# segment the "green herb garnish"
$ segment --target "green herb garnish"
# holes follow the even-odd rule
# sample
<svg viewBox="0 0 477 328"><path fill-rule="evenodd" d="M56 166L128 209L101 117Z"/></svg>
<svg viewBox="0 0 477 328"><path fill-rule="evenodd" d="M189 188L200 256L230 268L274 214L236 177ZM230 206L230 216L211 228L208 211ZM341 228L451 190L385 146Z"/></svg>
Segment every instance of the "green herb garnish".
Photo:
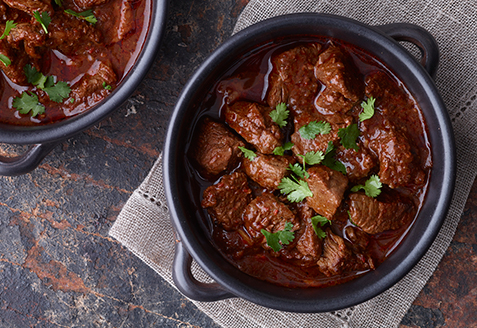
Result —
<svg viewBox="0 0 477 328"><path fill-rule="evenodd" d="M342 173L342 174L346 175L346 168L343 163L342 163L334 158L336 151L335 146L334 146L332 141L329 141L325 154L323 161L321 163L329 168Z"/></svg>
<svg viewBox="0 0 477 328"><path fill-rule="evenodd" d="M290 142L286 142L282 147L279 146L274 149L273 152L274 155L283 156L285 151L287 150L291 150L294 145L294 144Z"/></svg>
<svg viewBox="0 0 477 328"><path fill-rule="evenodd" d="M271 233L264 229L261 229L261 233L266 237L267 245L271 247L275 252L277 252L282 249L282 245L278 242L280 242L285 245L287 245L294 240L294 232L290 230L293 228L293 224L290 222L286 222L283 230L278 231L274 233Z"/></svg>
<svg viewBox="0 0 477 328"><path fill-rule="evenodd" d="M313 217L312 216L311 220L314 230L318 238L322 239L326 237L326 233L317 225L323 226L328 223L330 223L332 222L325 217L320 215L317 215Z"/></svg>
<svg viewBox="0 0 477 328"><path fill-rule="evenodd" d="M5 66L9 66L11 63L11 61L6 55L0 54L0 60Z"/></svg>
<svg viewBox="0 0 477 328"><path fill-rule="evenodd" d="M97 23L97 20L93 13L94 12L90 9L79 13L74 11L70 9L66 9L65 12L76 17L83 19L90 23L95 24Z"/></svg>
<svg viewBox="0 0 477 328"><path fill-rule="evenodd" d="M313 194L310 189L306 181L296 179L292 176L293 180L288 177L284 177L278 186L279 190L280 188L281 193L287 195L287 199L291 202L299 202L303 200L307 197L313 197Z"/></svg>
<svg viewBox="0 0 477 328"><path fill-rule="evenodd" d="M40 13L37 11L34 12L34 17L40 24L45 32L46 33L48 34L48 29L47 29L51 21L51 19L48 13L47 12L43 12L40 16Z"/></svg>
<svg viewBox="0 0 477 328"><path fill-rule="evenodd" d="M372 175L365 183L365 185L357 185L351 188L351 192L356 192L362 189L364 189L366 195L373 198L377 197L381 192L382 182L381 184L380 179L378 175Z"/></svg>
<svg viewBox="0 0 477 328"><path fill-rule="evenodd" d="M359 114L359 119L362 123L365 120L372 118L372 117L374 114L374 104L376 99L372 97L369 97L366 102L362 102L361 105L362 109L363 107L363 112Z"/></svg>
<svg viewBox="0 0 477 328"><path fill-rule="evenodd" d="M360 150L357 144L357 139L359 135L359 129L357 124L352 124L345 128L340 128L338 132L338 136L340 137L340 143L347 149L353 148L356 151Z"/></svg>
<svg viewBox="0 0 477 328"><path fill-rule="evenodd" d="M5 26L4 32L3 33L1 37L0 35L0 40L4 39L10 33L11 29L15 28L18 25L12 20L7 20Z"/></svg>
<svg viewBox="0 0 477 328"><path fill-rule="evenodd" d="M27 92L23 92L21 96L13 98L13 107L17 110L22 114L27 114L31 111L31 116L34 117L45 112L45 107L40 103L37 95L33 93L28 94Z"/></svg>
<svg viewBox="0 0 477 328"><path fill-rule="evenodd" d="M106 82L102 82L104 83L102 84L104 89L109 90L113 89L112 88L111 85L107 85Z"/></svg>
<svg viewBox="0 0 477 328"><path fill-rule="evenodd" d="M281 103L277 105L275 110L271 111L269 115L272 119L279 127L283 128L287 123L287 119L289 115L289 110L287 110L287 106L285 103Z"/></svg>
<svg viewBox="0 0 477 328"><path fill-rule="evenodd" d="M242 151L245 157L250 160L252 161L258 156L253 151L241 146L237 147Z"/></svg>
<svg viewBox="0 0 477 328"><path fill-rule="evenodd" d="M313 121L303 126L299 129L300 136L304 139L310 140L315 138L317 134L326 134L330 133L331 129L331 127L330 123L322 121L319 122Z"/></svg>

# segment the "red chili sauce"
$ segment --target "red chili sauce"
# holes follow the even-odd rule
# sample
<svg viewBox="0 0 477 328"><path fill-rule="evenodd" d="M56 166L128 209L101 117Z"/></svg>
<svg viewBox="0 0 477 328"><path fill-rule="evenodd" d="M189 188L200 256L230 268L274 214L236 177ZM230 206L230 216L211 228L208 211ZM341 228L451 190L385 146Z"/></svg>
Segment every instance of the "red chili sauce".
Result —
<svg viewBox="0 0 477 328"><path fill-rule="evenodd" d="M1 97L0 102L0 122L12 125L35 125L50 124L84 112L104 99L120 84L137 59L145 41L150 21L152 0L64 0L61 7L54 2L24 2L20 0L9 0L0 6L0 33L4 32L7 20L13 21L16 25L0 43L0 53L11 59L11 65L0 64L2 71L0 78ZM52 101L47 92L27 79L24 69L28 65L45 76L54 76L55 82L65 81L72 92L58 102ZM25 93L37 95L40 104L45 108L44 112L32 117L32 113L20 114L13 104L15 99ZM48 33L34 16L35 11L50 17L51 21L45 25ZM75 15L65 12L66 10L86 16L92 14L97 21L93 23Z"/></svg>
<svg viewBox="0 0 477 328"><path fill-rule="evenodd" d="M190 197L204 208L198 208L198 215L204 219L201 223L212 243L227 260L245 273L263 280L288 287L322 287L342 283L373 270L387 258L405 237L417 216L425 197L432 164L431 155L424 118L415 100L405 87L385 65L365 51L339 40L321 37L307 37L298 42L285 39L269 43L240 58L209 91L201 105L185 159L190 181ZM320 164L307 166L308 172L323 172L342 181L347 180L337 201L338 207L327 218L332 222L319 227L326 234L326 238L318 238L307 220L316 215L324 215L328 210L318 210L308 198L298 203L289 201L277 188L263 186L263 176L248 175L246 166L251 164L240 151L215 155L214 145L220 138L222 149L235 149L237 143L256 153L261 153L260 148L235 127L252 124L270 127L267 116L276 102L271 94L277 90L277 84L281 83L278 94L291 112L286 126L280 129L280 143L298 140L294 134L304 119L308 123L310 114L331 123L333 133L335 123L343 125L357 124L360 132L357 142L361 153L355 161L348 154L356 151L343 148L336 137L332 141L336 149L335 159L341 161L347 169L346 176ZM275 232L282 230L284 221L292 222L295 239L287 245L281 242L281 250L276 252L269 247L260 229ZM371 175L377 175L382 183L381 194L374 198L366 196L363 190L352 192L351 187L365 184ZM372 118L361 122L358 116L363 110L360 104L371 97L375 98L375 113ZM303 149L324 150L327 146L300 139ZM286 150L284 155L299 164L299 149ZM302 76L294 80L301 85L295 89L286 85L292 73ZM212 167L227 156L231 157L218 174ZM204 117L222 126L205 128ZM262 156L269 165L275 155L269 153ZM340 194L331 187L323 193ZM303 53L312 55L312 59L299 58ZM250 219L254 212L263 218ZM373 204L373 211L362 204ZM246 176L246 182L234 182ZM338 89L344 86L355 91ZM271 195L258 202L264 194ZM207 133L216 135L208 140ZM322 76L330 76L328 81L323 80ZM220 135L223 126L227 131ZM339 85L334 89L336 80Z"/></svg>

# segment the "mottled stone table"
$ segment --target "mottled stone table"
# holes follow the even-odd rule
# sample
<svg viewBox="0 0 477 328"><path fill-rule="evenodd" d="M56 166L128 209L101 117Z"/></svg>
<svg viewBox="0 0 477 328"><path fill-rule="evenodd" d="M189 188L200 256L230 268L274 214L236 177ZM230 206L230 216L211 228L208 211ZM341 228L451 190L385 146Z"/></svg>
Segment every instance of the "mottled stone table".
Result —
<svg viewBox="0 0 477 328"><path fill-rule="evenodd" d="M200 1L171 1L164 40L152 70L133 96L107 120L59 145L34 172L18 177L0 177L0 327L219 327L192 304L116 241L106 236L121 208L146 175L160 152L168 119L177 97L188 78L207 55L228 37L242 8L247 4L247 0L226 1L214 0ZM477 321L477 277L476 272L477 263L477 186L475 182L459 229L442 262L402 322L402 327L472 327ZM15 154L22 149L1 144L0 149L3 154Z"/></svg>

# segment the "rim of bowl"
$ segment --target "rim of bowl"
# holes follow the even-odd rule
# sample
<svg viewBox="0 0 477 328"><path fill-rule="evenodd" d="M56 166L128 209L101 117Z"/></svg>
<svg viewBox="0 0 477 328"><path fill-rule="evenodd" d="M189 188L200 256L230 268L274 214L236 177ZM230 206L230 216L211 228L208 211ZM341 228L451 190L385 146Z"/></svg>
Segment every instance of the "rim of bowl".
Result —
<svg viewBox="0 0 477 328"><path fill-rule="evenodd" d="M58 122L44 125L34 126L20 126L4 124L0 124L0 142L12 144L32 144L53 142L66 139L88 128L101 121L113 113L116 108L123 104L136 89L145 77L153 63L160 45L165 27L167 11L167 0L151 0L151 19L145 42L141 51L133 66L126 76L116 89L106 98L83 113L62 120Z"/></svg>
<svg viewBox="0 0 477 328"><path fill-rule="evenodd" d="M182 92L175 107L168 127L164 149L163 176L166 195L172 222L180 240L193 258L211 277L225 289L237 296L263 306L279 310L295 312L325 312L341 309L361 303L387 290L407 274L418 262L428 250L441 228L451 201L455 180L455 153L454 138L450 121L446 108L430 76L411 54L395 41L374 27L345 17L327 14L310 14L293 14L271 18L251 26L237 33L222 44L208 57L189 80ZM417 219L401 244L377 269L353 280L336 286L326 287L325 298L309 291L317 288L295 289L278 287L260 280L260 284L266 286L262 291L247 283L258 279L252 278L230 264L220 264L234 271L234 277L218 266L189 228L187 215L181 207L179 180L181 173L177 171L177 163L183 155L175 153L175 149L180 149L178 136L189 104L197 95L197 91L208 76L213 73L216 66L221 67L224 62L230 61L229 54L243 48L251 49L250 43L256 43L260 36L274 30L306 25L307 24L333 24L337 28L357 34L363 34L369 39L382 45L400 59L422 86L434 110L432 120L437 126L437 136L444 154L440 172L432 171L431 182L439 179L432 193L434 203L428 206L425 213L421 210ZM420 222L429 222L423 231L417 231L419 219L424 215ZM403 245L411 243L414 247L408 252L401 251ZM426 116L430 136L429 117ZM265 288L269 288L274 293L269 293ZM433 161L437 154L433 151ZM248 52L241 50L240 55ZM298 296L291 301L293 295ZM300 36L304 33L294 33ZM240 56L233 56L234 60Z"/></svg>

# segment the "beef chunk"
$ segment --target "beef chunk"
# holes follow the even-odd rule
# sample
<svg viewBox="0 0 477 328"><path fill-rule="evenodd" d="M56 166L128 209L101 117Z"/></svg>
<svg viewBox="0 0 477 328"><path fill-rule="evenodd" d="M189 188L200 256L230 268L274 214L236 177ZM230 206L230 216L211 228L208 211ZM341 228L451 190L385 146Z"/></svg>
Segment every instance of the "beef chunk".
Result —
<svg viewBox="0 0 477 328"><path fill-rule="evenodd" d="M314 265L319 259L321 255L322 251L322 240L319 239L314 230L311 220L314 214L313 210L304 202L298 205L297 215L302 223L305 227L304 231L301 235L297 236L296 248L296 252L294 252L294 258L299 260L301 266Z"/></svg>
<svg viewBox="0 0 477 328"><path fill-rule="evenodd" d="M290 164L294 164L295 162L294 158L290 156L285 156L265 155L257 152L257 157L253 160L251 160L244 158L242 162L247 175L261 186L272 190L277 189L282 179L291 172L287 169Z"/></svg>
<svg viewBox="0 0 477 328"><path fill-rule="evenodd" d="M242 225L242 214L252 198L246 175L240 172L235 172L231 174L223 176L217 184L210 186L203 192L203 199L201 204L203 208L207 208L209 214L215 222L219 224L226 230L235 230Z"/></svg>
<svg viewBox="0 0 477 328"><path fill-rule="evenodd" d="M371 269L368 259L360 254L355 254L350 246L346 244L343 238L334 234L329 228L325 231L327 235L324 240L323 251L322 256L317 263L320 271L327 276L332 276L341 274L345 272L360 271Z"/></svg>
<svg viewBox="0 0 477 328"><path fill-rule="evenodd" d="M329 219L332 219L341 202L348 183L348 178L341 173L322 165L317 165L308 169L309 177L305 179L314 197L306 197L307 204L317 212Z"/></svg>
<svg viewBox="0 0 477 328"><path fill-rule="evenodd" d="M349 212L352 222L362 229L365 233L374 234L389 230L394 230L399 228L413 217L415 213L415 208L411 202L395 193L390 194L384 193L377 199L369 197L363 193L351 193L348 200Z"/></svg>
<svg viewBox="0 0 477 328"><path fill-rule="evenodd" d="M422 186L425 180L425 174L421 167L425 167L429 163L421 163L421 158L428 158L427 152L420 154L420 149L425 149L424 145L425 141L419 138L423 133L421 125L414 122L420 122L419 114L414 103L405 91L397 85L383 72L371 73L366 78L366 95L376 97L375 108L375 115L369 120L364 121L361 126L365 144L371 151L375 152L380 162L380 177L382 182L387 184L392 188L403 186L409 187L416 186Z"/></svg>
<svg viewBox="0 0 477 328"><path fill-rule="evenodd" d="M41 27L27 23L18 23L16 27L12 29L7 37L7 41L16 49L25 51L27 55L33 58L41 58L43 53L42 48L44 47L46 38L44 33Z"/></svg>
<svg viewBox="0 0 477 328"><path fill-rule="evenodd" d="M292 211L284 204L277 199L274 195L267 193L263 193L252 201L246 208L243 215L244 224L247 231L254 241L256 243L261 244L264 248L272 251L272 253L276 253L266 244L266 239L260 231L264 229L272 233L279 231L284 229L287 222L293 223L292 231L296 231L300 229L300 224ZM295 240L286 247L293 247Z"/></svg>
<svg viewBox="0 0 477 328"><path fill-rule="evenodd" d="M75 0L75 4L79 7L83 9L87 9L91 8L95 6L101 5L110 1L111 0Z"/></svg>
<svg viewBox="0 0 477 328"><path fill-rule="evenodd" d="M49 34L48 32L47 46L53 49L59 50L63 54L67 56L84 54L89 55L96 53L98 57L105 56L103 47L100 44L102 40L102 36L100 31L96 29L93 25L81 19L69 14L61 12L54 15L51 22L48 27Z"/></svg>
<svg viewBox="0 0 477 328"><path fill-rule="evenodd" d="M136 0L118 0L110 2L96 11L95 9L95 14L98 20L98 26L103 32L104 40L106 44L116 43L122 40L132 31L136 28L135 17L133 5ZM94 0L95 3L103 0ZM92 2L91 0L83 1L86 2Z"/></svg>
<svg viewBox="0 0 477 328"><path fill-rule="evenodd" d="M103 62L96 60L86 74L76 83L71 88L70 98L74 99L74 103L66 102L66 105L74 109L76 113L68 113L71 114L76 114L77 111L81 111L85 108L91 106L105 98L111 91L104 88L104 85L108 85L115 84L117 80L116 74L114 73L111 63ZM78 107L77 103L81 103L82 105Z"/></svg>
<svg viewBox="0 0 477 328"><path fill-rule="evenodd" d="M423 171L414 164L414 156L411 150L411 146L406 136L402 133L388 120L383 117L378 112L370 119L362 122L361 129L364 146L368 148L375 153L378 158L380 170L378 174L382 183L388 184L392 189L401 186L405 186L414 183L419 185L424 178Z"/></svg>
<svg viewBox="0 0 477 328"><path fill-rule="evenodd" d="M341 162L346 167L347 175L348 179L355 182L368 176L373 168L377 166L377 161L374 155L360 142L358 142L359 149L357 152L353 149L347 149L340 145L337 150L335 158Z"/></svg>
<svg viewBox="0 0 477 328"><path fill-rule="evenodd" d="M337 145L339 141L338 132L340 128L344 128L352 124L353 120L351 116L337 114L332 116L328 116L322 115L313 109L304 111L299 115L295 116L294 121L295 132L291 135L291 141L294 145L292 151L296 154L304 155L308 152L313 151L320 151L325 152L330 141ZM331 127L331 132L327 134L318 134L315 138L310 140L302 137L298 129L314 121L321 122L321 121L330 123Z"/></svg>
<svg viewBox="0 0 477 328"><path fill-rule="evenodd" d="M255 103L243 101L239 101L232 105L226 107L225 116L226 122L239 134L248 142L256 147L262 154L271 154L276 147L281 146L283 137L279 127L271 118L269 115L272 109Z"/></svg>
<svg viewBox="0 0 477 328"><path fill-rule="evenodd" d="M317 107L326 109L329 113L346 112L358 101L363 98L364 92L364 86L363 79L356 67L350 55L343 49L334 45L330 45L330 47L320 54L314 70L316 78L322 82L326 88L317 99Z"/></svg>
<svg viewBox="0 0 477 328"><path fill-rule="evenodd" d="M317 80L314 74L314 66L318 59L321 48L321 44L313 44L308 46L300 46L282 53L272 58L272 62L273 68L270 74L269 81L269 89L267 99L269 105L274 108L280 103L287 103L294 114L301 113L301 109L313 107L313 103L319 89L320 84Z"/></svg>
<svg viewBox="0 0 477 328"><path fill-rule="evenodd" d="M47 12L51 15L53 12L53 8L51 4L51 0L3 0L4 3L13 8L26 12L32 16L33 16L35 11L37 11L40 13Z"/></svg>
<svg viewBox="0 0 477 328"><path fill-rule="evenodd" d="M24 68L27 64L31 64L32 60L25 52L14 49L8 42L5 38L4 40L0 40L0 54L1 54L7 57L11 60L11 64L7 66L2 62L0 60L0 66L2 70L5 74L12 82L23 86L28 85L28 81L24 72ZM33 63L33 67L34 65L38 70L39 68L38 64Z"/></svg>
<svg viewBox="0 0 477 328"><path fill-rule="evenodd" d="M195 144L192 148L192 156L198 164L200 173L204 176L215 176L227 170L233 169L239 162L242 152L238 147L246 145L224 125L213 121L206 117L200 125L198 132L195 138Z"/></svg>

